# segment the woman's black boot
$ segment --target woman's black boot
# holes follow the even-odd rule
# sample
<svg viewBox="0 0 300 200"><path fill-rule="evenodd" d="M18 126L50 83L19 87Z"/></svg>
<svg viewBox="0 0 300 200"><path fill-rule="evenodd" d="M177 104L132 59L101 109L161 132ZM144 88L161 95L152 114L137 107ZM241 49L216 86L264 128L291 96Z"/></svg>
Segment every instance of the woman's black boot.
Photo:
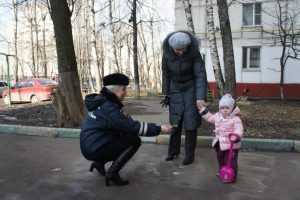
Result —
<svg viewBox="0 0 300 200"><path fill-rule="evenodd" d="M121 153L117 159L113 162L111 166L108 170L105 177L105 182L106 186L110 186L110 182L111 182L118 186L123 186L129 184L129 182L130 181L121 179L119 172L122 168L127 162L136 152L138 150L139 146L131 146Z"/></svg>
<svg viewBox="0 0 300 200"><path fill-rule="evenodd" d="M110 182L111 182L116 185L118 186L122 186L130 184L129 183L129 181L128 180L124 180L120 177L119 173L114 173L116 174L113 174L109 176L107 175L105 178L105 182L106 186L110 186Z"/></svg>
<svg viewBox="0 0 300 200"><path fill-rule="evenodd" d="M101 176L105 176L106 174L105 168L103 163L101 163L93 161L91 164L89 171L92 172L94 169L95 167L96 169L99 173Z"/></svg>
<svg viewBox="0 0 300 200"><path fill-rule="evenodd" d="M188 165L193 163L195 155L196 144L197 140L197 130L189 130L191 131L186 131L185 136L185 157L182 163L184 165Z"/></svg>
<svg viewBox="0 0 300 200"><path fill-rule="evenodd" d="M178 158L178 157L177 153L176 155L168 155L165 159L165 161L170 161L176 159L174 158Z"/></svg>
<svg viewBox="0 0 300 200"><path fill-rule="evenodd" d="M176 157L177 159L180 152L181 136L181 125L180 127L175 129L170 136L170 139L168 149L168 155L165 159L165 161L170 161L175 159Z"/></svg>

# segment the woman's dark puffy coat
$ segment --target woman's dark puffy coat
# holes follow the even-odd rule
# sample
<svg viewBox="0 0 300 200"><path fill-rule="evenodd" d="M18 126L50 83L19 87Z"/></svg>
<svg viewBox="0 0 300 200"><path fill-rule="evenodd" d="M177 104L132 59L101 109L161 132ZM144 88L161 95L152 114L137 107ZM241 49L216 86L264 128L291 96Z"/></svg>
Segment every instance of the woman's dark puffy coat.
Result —
<svg viewBox="0 0 300 200"><path fill-rule="evenodd" d="M183 122L186 130L193 130L200 126L201 122L201 117L199 114L196 102L198 100L206 100L206 83L207 83L205 66L199 51L199 45L196 37L186 31L180 31L189 35L191 39L191 43L185 55L181 57L178 57L168 42L169 38L173 33L169 34L166 38L163 43L162 73L162 91L163 95L169 95L170 99L170 124L178 124L182 115L184 115Z"/></svg>
<svg viewBox="0 0 300 200"><path fill-rule="evenodd" d="M88 110L88 114L82 126L80 136L80 145L82 153L86 158L93 154L103 146L115 140L123 135L146 136L155 136L159 134L161 130L160 126L156 126L156 124L152 123L146 123L133 120L130 116L124 115L121 111L123 104L118 100L117 96L109 91L105 88L103 88L100 94L91 94L86 96L85 101L86 106Z"/></svg>

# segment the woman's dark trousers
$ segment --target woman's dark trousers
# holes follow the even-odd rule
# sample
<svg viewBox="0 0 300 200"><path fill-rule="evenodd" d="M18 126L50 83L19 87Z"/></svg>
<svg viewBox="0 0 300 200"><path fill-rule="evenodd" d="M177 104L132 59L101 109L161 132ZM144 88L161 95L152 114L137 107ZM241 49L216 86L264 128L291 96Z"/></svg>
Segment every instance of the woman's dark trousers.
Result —
<svg viewBox="0 0 300 200"><path fill-rule="evenodd" d="M119 172L122 168L127 162L137 151L141 145L141 139L137 136L131 136L127 135L129 136L122 136L114 141L104 146L95 154L90 157L90 160L96 161L101 163L105 163L110 161L114 161L113 162L111 166L108 170L107 172L107 176L111 176L113 174L118 174Z"/></svg>
<svg viewBox="0 0 300 200"><path fill-rule="evenodd" d="M184 162L187 164L189 164L194 161L195 151L197 139L197 129L193 130L186 131L185 136L185 157ZM168 157L171 157L178 156L180 152L181 140L182 127L183 125L182 120L181 120L178 125L178 128L175 128L170 137L168 152Z"/></svg>

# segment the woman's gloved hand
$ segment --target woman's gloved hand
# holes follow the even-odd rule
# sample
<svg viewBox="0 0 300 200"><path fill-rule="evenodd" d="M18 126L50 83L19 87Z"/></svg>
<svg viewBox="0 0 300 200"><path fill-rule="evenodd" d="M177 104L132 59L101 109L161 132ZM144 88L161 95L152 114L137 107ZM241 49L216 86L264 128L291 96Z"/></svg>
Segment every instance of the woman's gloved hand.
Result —
<svg viewBox="0 0 300 200"><path fill-rule="evenodd" d="M165 99L164 99L159 103L163 106L161 107L166 107L166 109L168 105L169 107L170 103L170 100L168 94L167 96L166 94Z"/></svg>

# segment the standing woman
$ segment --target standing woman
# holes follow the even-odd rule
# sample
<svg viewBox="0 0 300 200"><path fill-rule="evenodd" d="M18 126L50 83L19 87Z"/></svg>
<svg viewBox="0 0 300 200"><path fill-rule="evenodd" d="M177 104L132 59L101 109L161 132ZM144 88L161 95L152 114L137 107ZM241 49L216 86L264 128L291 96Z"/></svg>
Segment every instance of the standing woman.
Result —
<svg viewBox="0 0 300 200"><path fill-rule="evenodd" d="M171 133L168 151L168 155L165 160L168 161L172 160L180 154L181 137L182 129L184 126L185 132L185 157L182 164L185 165L191 164L194 160L197 137L197 129L201 124L201 117L198 113L198 109L205 105L206 93L206 73L205 66L199 51L199 46L197 38L189 32L185 31L180 31L169 34L166 38L163 43L162 74L162 92L165 98L161 103L165 106L169 105L169 112L170 110L169 120L172 125L177 125L175 130Z"/></svg>

